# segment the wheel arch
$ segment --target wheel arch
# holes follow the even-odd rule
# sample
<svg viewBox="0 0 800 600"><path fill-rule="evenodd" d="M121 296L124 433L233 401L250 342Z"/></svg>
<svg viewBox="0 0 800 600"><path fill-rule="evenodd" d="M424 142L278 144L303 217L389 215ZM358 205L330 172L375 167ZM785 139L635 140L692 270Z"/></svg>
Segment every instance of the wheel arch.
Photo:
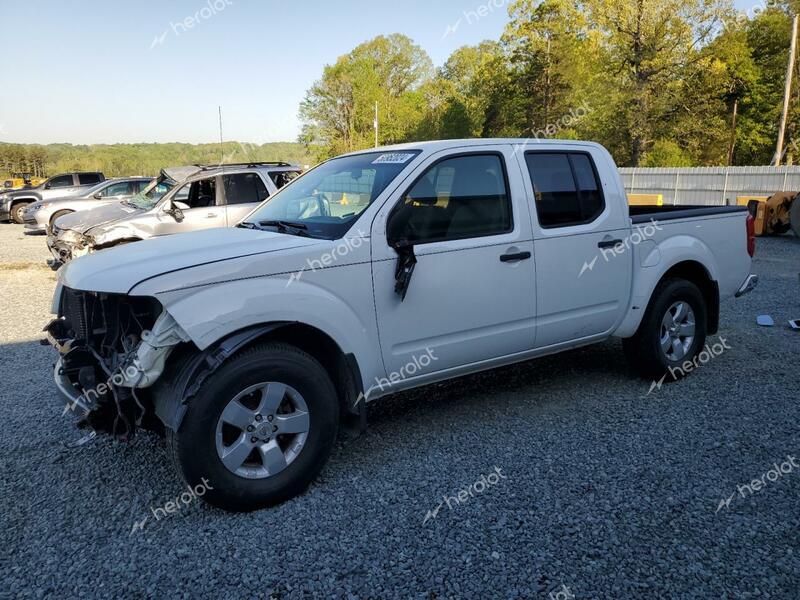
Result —
<svg viewBox="0 0 800 600"><path fill-rule="evenodd" d="M154 402L157 415L165 426L177 432L188 405L206 380L229 359L241 351L260 343L269 342L283 342L294 346L313 356L323 367L331 378L337 393L341 416L364 413L364 403L358 401L364 391L359 365L354 355L345 353L337 342L325 332L314 326L298 322L280 321L249 326L229 334L202 351L193 343L186 343L179 346L170 358L167 369L154 387Z"/></svg>
<svg viewBox="0 0 800 600"><path fill-rule="evenodd" d="M659 284L669 278L678 277L688 280L698 286L706 303L708 314L707 334L712 335L718 332L720 311L719 307L720 295L718 283L707 266L698 260L685 258L672 263L656 276L649 280L645 294L635 292L627 316L613 335L625 338L635 334L644 316L645 311L653 300L653 295Z"/></svg>

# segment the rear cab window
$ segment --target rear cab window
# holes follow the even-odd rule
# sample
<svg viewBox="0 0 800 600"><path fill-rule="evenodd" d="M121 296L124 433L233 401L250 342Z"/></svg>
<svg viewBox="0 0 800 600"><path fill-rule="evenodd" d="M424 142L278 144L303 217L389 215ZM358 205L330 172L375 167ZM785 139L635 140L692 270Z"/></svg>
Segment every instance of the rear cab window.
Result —
<svg viewBox="0 0 800 600"><path fill-rule="evenodd" d="M587 224L597 219L605 209L605 202L596 169L590 155L585 152L557 151L526 152L525 158L534 193L534 202L540 226L544 228L555 228Z"/></svg>
<svg viewBox="0 0 800 600"><path fill-rule="evenodd" d="M94 185L103 181L99 173L79 173L78 176L79 185Z"/></svg>

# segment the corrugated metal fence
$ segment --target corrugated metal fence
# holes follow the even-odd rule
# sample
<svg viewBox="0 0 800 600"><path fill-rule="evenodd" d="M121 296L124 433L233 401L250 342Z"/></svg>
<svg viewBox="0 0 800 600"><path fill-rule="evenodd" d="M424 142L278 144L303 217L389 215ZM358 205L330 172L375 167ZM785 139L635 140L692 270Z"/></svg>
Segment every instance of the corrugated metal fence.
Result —
<svg viewBox="0 0 800 600"><path fill-rule="evenodd" d="M620 172L627 193L662 194L664 204L697 205L715 205L736 204L736 196L751 195L768 195L781 191L800 191L800 166L764 167L713 167L691 168L621 168Z"/></svg>

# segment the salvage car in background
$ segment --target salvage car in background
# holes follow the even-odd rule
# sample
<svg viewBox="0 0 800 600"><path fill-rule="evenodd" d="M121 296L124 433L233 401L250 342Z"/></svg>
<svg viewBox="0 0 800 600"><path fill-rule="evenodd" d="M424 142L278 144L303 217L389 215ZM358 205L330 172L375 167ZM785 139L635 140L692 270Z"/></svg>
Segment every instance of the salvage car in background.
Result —
<svg viewBox="0 0 800 600"><path fill-rule="evenodd" d="M38 186L0 194L0 221L11 219L15 223L20 224L24 222L24 212L29 204L58 197L65 197L74 195L105 180L105 176L100 172L75 172L56 175L48 179Z"/></svg>
<svg viewBox="0 0 800 600"><path fill-rule="evenodd" d="M153 180L151 176L108 179L80 193L65 198L57 197L51 200L35 202L27 206L23 215L26 233L45 233L57 218L74 212L87 210L130 199L146 190ZM161 196L170 189L170 185L162 184L158 192Z"/></svg>
<svg viewBox="0 0 800 600"><path fill-rule="evenodd" d="M250 510L281 502L302 492L322 469L332 449L341 417L349 413L365 419L365 402L398 391L619 337L629 360L645 378L682 377L718 328L721 299L750 292L758 279L749 273L755 248L752 221L745 207L630 207L612 156L597 143L540 140L528 147L523 140L486 139L417 143L344 155L317 166L249 214L238 226L167 237L83 257L60 270L52 310L59 316L46 327L47 337L60 354L53 376L70 405L94 430L126 437L141 425L166 432L173 461L188 484L209 483L203 499L230 510ZM215 196L202 180L193 182L191 197L196 199L195 184L212 200ZM177 204L168 197L158 216L166 219Z"/></svg>
<svg viewBox="0 0 800 600"><path fill-rule="evenodd" d="M115 204L59 218L53 228L53 235L48 237L48 246L56 261L64 263L74 258L102 249L161 236L204 229L234 225L258 205L300 174L300 168L283 162L259 162L194 168L194 173L159 200L153 197L138 197L128 202ZM57 269L58 265L52 261L51 266Z"/></svg>

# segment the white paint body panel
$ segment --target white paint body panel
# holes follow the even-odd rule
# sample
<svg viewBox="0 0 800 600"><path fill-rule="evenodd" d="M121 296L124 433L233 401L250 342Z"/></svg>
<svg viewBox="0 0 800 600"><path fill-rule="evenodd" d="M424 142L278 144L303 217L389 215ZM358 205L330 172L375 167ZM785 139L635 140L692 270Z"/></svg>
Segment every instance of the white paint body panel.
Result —
<svg viewBox="0 0 800 600"><path fill-rule="evenodd" d="M430 348L438 359L421 371L370 397L603 340L611 336L630 336L636 329L654 288L668 268L685 260L699 262L719 285L721 297L732 296L750 272L743 212L666 221L653 236L605 261L596 244L607 238L631 238L632 232L624 190L610 155L598 144L564 141L530 143L535 149L578 150L592 154L602 185L607 207L595 223L550 231L539 227L533 203L533 192L519 140L458 140L395 146L422 151L362 214L342 240L329 241L230 227L157 238L76 259L59 272L59 287L156 297L200 350L246 327L278 321L297 321L320 329L357 360L366 390ZM407 187L432 161L450 154L485 151L500 152L505 160L513 206L514 231L496 236L417 245L418 262L404 303L394 292L394 271L398 256L386 241L386 218ZM498 260L501 253L531 251L531 259L508 264ZM595 258L594 266L581 274L582 266ZM323 266L321 259L333 254L336 258Z"/></svg>

